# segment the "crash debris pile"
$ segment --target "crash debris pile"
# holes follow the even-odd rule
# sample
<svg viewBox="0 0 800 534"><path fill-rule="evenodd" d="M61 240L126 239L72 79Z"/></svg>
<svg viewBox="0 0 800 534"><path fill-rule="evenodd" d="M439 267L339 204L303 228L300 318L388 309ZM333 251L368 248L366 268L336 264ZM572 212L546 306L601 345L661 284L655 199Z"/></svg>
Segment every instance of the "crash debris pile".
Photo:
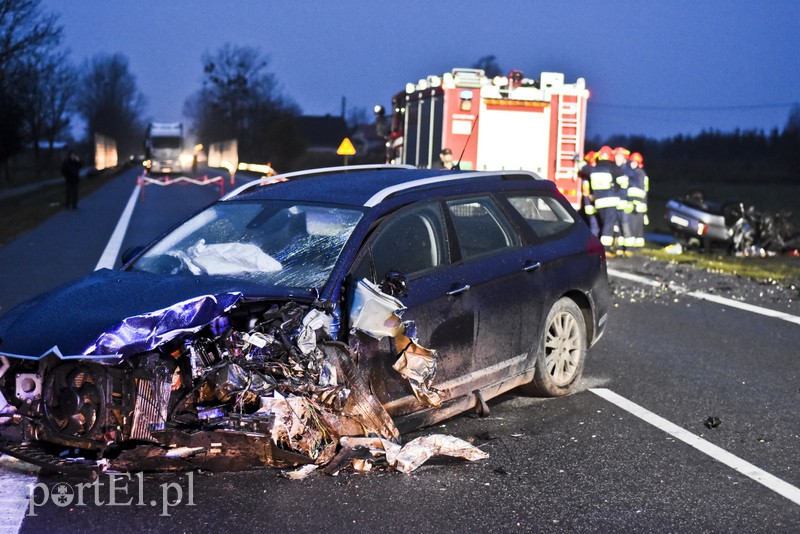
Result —
<svg viewBox="0 0 800 534"><path fill-rule="evenodd" d="M39 392L6 407L6 417L0 420L1 448L12 454L19 453L8 440L46 442L90 452L98 465L121 470L180 470L184 469L235 470L258 466L288 467L328 465L326 472L333 475L350 466L361 471L387 466L407 474L433 455L450 455L476 461L488 455L466 442L447 436L426 436L401 447L400 434L357 366L358 350L332 339L333 306L326 302L273 304L240 300L238 295L219 295L196 298L140 317L131 317L99 338L86 352L116 359L68 361L54 356L23 362L30 376L47 377L27 388ZM413 322L402 322L403 303L366 281L359 281L350 315L352 329L377 339L392 335L398 352L394 370L407 379L419 401L437 407L442 399L432 385L436 370L435 353L419 345ZM6 378L1 389L8 399L19 389ZM306 467L291 476L298 479L314 470Z"/></svg>
<svg viewBox="0 0 800 534"><path fill-rule="evenodd" d="M740 203L735 213L736 220L733 226L733 236L736 254L740 256L757 256L761 257L779 254L788 254L796 256L800 255L800 232L796 232L791 222L791 213L784 211L775 213L757 210L754 206L746 206Z"/></svg>
<svg viewBox="0 0 800 534"><path fill-rule="evenodd" d="M687 295L694 292L699 292L739 301L795 315L800 314L800 287L795 283L779 283L774 280L759 281L747 277L710 269L702 269L696 266L693 261L667 261L655 260L641 254L627 259L625 263L615 266L619 270L652 280L659 284L644 284L619 277L612 277L611 282L615 307L622 303L654 303L668 305L680 302L689 304L696 299Z"/></svg>
<svg viewBox="0 0 800 534"><path fill-rule="evenodd" d="M671 254L681 254L685 248L697 246L705 241L706 246L714 240L726 245L734 255L745 257L762 257L782 254L800 256L800 232L795 229L791 221L792 213L784 210L776 212L762 211L753 206L740 202L719 203L710 200L700 191L693 191L680 198L670 200L667 204L667 221L678 237L678 243L667 247L666 251Z"/></svg>

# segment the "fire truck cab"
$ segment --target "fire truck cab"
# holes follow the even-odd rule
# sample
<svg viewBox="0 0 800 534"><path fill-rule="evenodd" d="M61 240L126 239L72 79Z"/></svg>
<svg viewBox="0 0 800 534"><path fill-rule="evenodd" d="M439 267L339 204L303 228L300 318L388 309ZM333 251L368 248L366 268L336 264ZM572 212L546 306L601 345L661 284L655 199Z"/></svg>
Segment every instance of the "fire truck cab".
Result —
<svg viewBox="0 0 800 534"><path fill-rule="evenodd" d="M581 190L578 172L584 149L586 106L589 94L582 77L572 84L565 83L563 73L542 72L539 80L526 79L521 71L511 71L509 75L488 79L483 70L458 68L441 76L431 76L406 85L406 89L393 97L392 129L387 146L389 163L408 164L423 168L431 167L439 158L439 151L448 147L461 170L529 170L554 182L577 210L581 202Z"/></svg>

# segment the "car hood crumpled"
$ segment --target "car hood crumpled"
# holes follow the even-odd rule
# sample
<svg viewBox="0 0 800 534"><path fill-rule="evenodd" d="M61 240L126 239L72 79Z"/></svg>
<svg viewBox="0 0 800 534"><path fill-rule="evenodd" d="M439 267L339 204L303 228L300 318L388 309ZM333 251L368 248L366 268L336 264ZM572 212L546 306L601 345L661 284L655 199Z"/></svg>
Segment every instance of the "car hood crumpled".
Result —
<svg viewBox="0 0 800 534"><path fill-rule="evenodd" d="M50 352L54 347L62 356L75 356L83 354L102 335L128 318L163 309L180 302L206 295L228 295L236 293L254 297L308 299L308 292L299 292L295 295L283 288L272 288L220 277L166 276L147 273L103 269L20 305L0 319L0 354L11 356L38 357Z"/></svg>

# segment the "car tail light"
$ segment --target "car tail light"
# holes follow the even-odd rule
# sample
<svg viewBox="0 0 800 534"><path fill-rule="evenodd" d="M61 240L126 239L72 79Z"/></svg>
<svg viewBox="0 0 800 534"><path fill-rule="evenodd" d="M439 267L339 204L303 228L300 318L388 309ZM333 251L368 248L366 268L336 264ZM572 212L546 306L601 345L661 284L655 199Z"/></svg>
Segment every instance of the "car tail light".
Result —
<svg viewBox="0 0 800 534"><path fill-rule="evenodd" d="M603 262L606 260L606 253L604 247L597 236L591 235L588 241L587 246L587 252L592 255L600 255L600 261Z"/></svg>
<svg viewBox="0 0 800 534"><path fill-rule="evenodd" d="M697 227L697 231L698 235L703 236L706 234L707 230L707 225L701 222L699 222Z"/></svg>

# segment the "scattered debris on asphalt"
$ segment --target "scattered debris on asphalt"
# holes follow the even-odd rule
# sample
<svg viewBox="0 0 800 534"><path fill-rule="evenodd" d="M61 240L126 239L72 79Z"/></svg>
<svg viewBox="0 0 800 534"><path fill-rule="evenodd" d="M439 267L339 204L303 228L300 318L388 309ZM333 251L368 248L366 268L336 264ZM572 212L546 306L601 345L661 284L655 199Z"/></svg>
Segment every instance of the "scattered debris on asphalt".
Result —
<svg viewBox="0 0 800 534"><path fill-rule="evenodd" d="M716 428L720 426L721 422L720 418L716 416L710 416L704 421L704 424L707 428L711 429Z"/></svg>
<svg viewBox="0 0 800 534"><path fill-rule="evenodd" d="M721 273L697 268L690 262L669 262L649 258L643 254L637 254L632 257L616 258L611 259L609 264L611 268L640 276L659 283L655 287L613 276L609 276L616 306L623 302L636 303L661 303L666 305L690 300L685 294L688 291L697 291L793 314L800 315L800 287L793 285L785 286L774 281L762 282L742 276Z"/></svg>

